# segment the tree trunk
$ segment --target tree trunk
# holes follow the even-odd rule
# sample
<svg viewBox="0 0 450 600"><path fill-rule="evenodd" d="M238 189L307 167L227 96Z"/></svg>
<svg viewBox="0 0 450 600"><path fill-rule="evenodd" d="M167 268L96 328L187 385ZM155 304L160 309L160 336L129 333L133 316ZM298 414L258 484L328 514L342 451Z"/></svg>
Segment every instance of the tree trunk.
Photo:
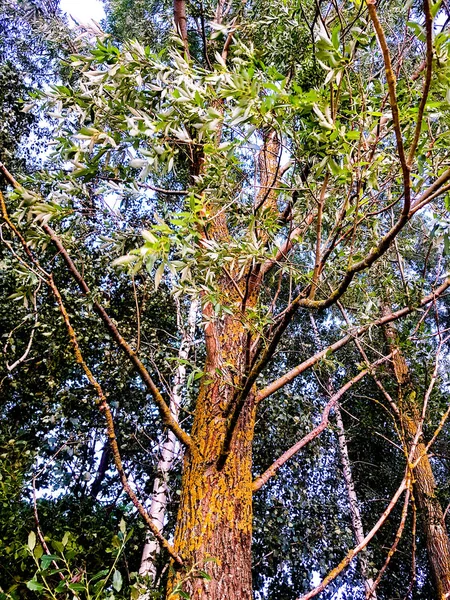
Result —
<svg viewBox="0 0 450 600"><path fill-rule="evenodd" d="M414 490L418 503L423 529L425 534L428 557L434 579L438 600L448 600L450 596L450 544L442 508L436 494L436 484L428 455L425 451L425 444L421 435L413 453L412 463L421 457L413 472L414 482ZM400 424L404 435L407 452L410 453L421 421L421 416L407 364L403 355L399 349L395 328L391 325L385 328L385 334L391 350L398 350L393 358L393 364L398 387L398 403ZM390 313L390 307L384 306L385 315Z"/></svg>
<svg viewBox="0 0 450 600"><path fill-rule="evenodd" d="M429 458L425 451L425 443L421 440L416 447L412 462L422 456L414 470L414 489L420 511L421 519L426 539L427 552L435 583L438 600L444 600L450 599L450 545L444 517L441 505L436 495L436 485ZM417 432L420 415L416 406L409 402L407 407L403 407L401 414L402 426L409 451Z"/></svg>
<svg viewBox="0 0 450 600"><path fill-rule="evenodd" d="M173 432L169 431L161 449L161 453L158 465L158 475L154 481L153 490L149 514L161 533L164 526L168 496L167 480L179 447L178 441ZM177 368L172 391L170 406L171 413L177 421L182 400L182 393L186 378L186 365L184 361L188 358L195 336L196 319L199 303L197 299L193 299L189 310L187 326L183 333L178 355L181 362ZM150 531L147 536L142 555L139 575L151 577L154 582L156 575L155 557L160 551L159 543ZM177 317L179 329L182 329L182 318L180 306L177 305Z"/></svg>
<svg viewBox="0 0 450 600"><path fill-rule="evenodd" d="M338 428L338 436L344 479L347 490L350 507L352 526L356 542L358 545L363 541L365 537L358 500L355 489L354 483L344 426L339 405L336 405L335 410L336 420ZM377 600L376 592L372 591L374 583L373 579L369 575L368 561L365 551L359 554L359 561L360 569L364 584L366 599Z"/></svg>
<svg viewBox="0 0 450 600"><path fill-rule="evenodd" d="M334 408L338 433L338 439L344 479L346 487L350 509L352 526L355 540L357 545L363 542L365 537L359 504L355 488L344 425L339 404L338 402ZM367 548L364 552L360 553L358 557L360 570L364 586L366 599L377 600L376 591L373 589L374 581L369 575ZM314 316L310 312L310 320L316 341L319 348L323 348L316 322ZM330 376L326 375L325 386L330 397L335 393Z"/></svg>
<svg viewBox="0 0 450 600"><path fill-rule="evenodd" d="M252 506L252 476L251 472L252 450L255 416L255 402L253 392L246 400L237 422L226 459L223 465L220 459L230 424L230 412L234 405L246 364L248 353L249 336L239 320L233 317L226 317L221 320L211 320L205 328L207 356L205 381L199 393L192 432L192 437L199 450L198 454L189 453L185 458L181 498L174 544L176 550L185 560L186 568L172 576L168 588L168 598L177 598L175 591L178 587L189 594L192 600L250 600L252 596L251 554ZM199 571L206 571L211 579L201 577ZM211 313L211 305L206 305L205 314Z"/></svg>

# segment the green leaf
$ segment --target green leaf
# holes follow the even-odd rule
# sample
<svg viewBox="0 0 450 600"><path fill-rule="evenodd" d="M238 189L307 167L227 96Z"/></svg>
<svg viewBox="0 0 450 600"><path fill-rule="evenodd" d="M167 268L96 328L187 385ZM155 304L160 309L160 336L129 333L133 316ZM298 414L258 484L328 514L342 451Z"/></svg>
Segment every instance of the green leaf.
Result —
<svg viewBox="0 0 450 600"><path fill-rule="evenodd" d="M84 591L86 590L86 586L84 584L78 583L73 583L68 586L70 590L75 591Z"/></svg>
<svg viewBox="0 0 450 600"><path fill-rule="evenodd" d="M48 555L46 554L41 557L41 568L42 570L46 570L50 565L53 562L61 558L56 555Z"/></svg>
<svg viewBox="0 0 450 600"><path fill-rule="evenodd" d="M43 584L39 583L36 579L31 579L33 580L28 581L26 585L28 589L32 590L33 591L41 591L45 589Z"/></svg>
<svg viewBox="0 0 450 600"><path fill-rule="evenodd" d="M199 573L199 577L209 581L212 579L210 575L206 572L202 570L201 570L197 573Z"/></svg>
<svg viewBox="0 0 450 600"><path fill-rule="evenodd" d="M120 572L121 571L115 570L113 575L113 579L112 584L114 589L118 592L121 590L123 582L122 576Z"/></svg>
<svg viewBox="0 0 450 600"><path fill-rule="evenodd" d="M28 548L32 551L33 551L36 545L36 534L33 532L35 531L31 531L28 536Z"/></svg>
<svg viewBox="0 0 450 600"><path fill-rule="evenodd" d="M443 0L439 0L436 2L431 4L430 9L431 14L434 20L440 8L442 1Z"/></svg>
<svg viewBox="0 0 450 600"><path fill-rule="evenodd" d="M107 569L105 569L98 572L92 577L90 581L93 582L104 577L108 574L109 570Z"/></svg>

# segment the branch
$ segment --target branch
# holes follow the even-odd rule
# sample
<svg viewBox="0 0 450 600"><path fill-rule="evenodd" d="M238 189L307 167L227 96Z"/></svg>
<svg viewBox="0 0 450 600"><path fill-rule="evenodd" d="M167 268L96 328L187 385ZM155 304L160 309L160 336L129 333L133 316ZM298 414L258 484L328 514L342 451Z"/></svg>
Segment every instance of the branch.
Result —
<svg viewBox="0 0 450 600"><path fill-rule="evenodd" d="M320 195L317 218L316 235L316 239L315 262L314 269L309 296L309 299L314 299L317 288L318 282L320 276L321 266L322 221L325 196L329 178L329 173L327 172L325 176Z"/></svg>
<svg viewBox="0 0 450 600"><path fill-rule="evenodd" d="M389 315L384 316L371 323L360 327L350 334L348 334L333 344L322 350L311 357L258 392L257 397L257 401L263 400L292 381L302 373L313 366L323 358L328 352L332 353L338 350L354 339L360 336L374 326L380 326L406 316L433 301L437 298L450 287L450 276L445 279L444 283L433 292L424 297L416 307L405 307Z"/></svg>
<svg viewBox="0 0 450 600"><path fill-rule="evenodd" d="M422 126L422 122L431 83L433 64L433 47L432 30L433 18L431 12L429 0L424 0L423 4L425 16L426 44L426 73L423 87L422 96L419 107L415 131L413 141L411 145L407 163L410 168L411 166L419 140Z"/></svg>
<svg viewBox="0 0 450 600"><path fill-rule="evenodd" d="M407 202L405 196L405 203L402 212L398 221L385 235L376 247L372 249L366 257L358 262L353 264L346 272L343 279L336 289L332 292L328 298L321 300L313 300L299 296L292 302L300 307L318 309L324 309L334 304L345 292L354 278L355 274L368 268L389 249L392 242L409 221L412 215L441 193L450 188L446 186L442 189L442 185L450 179L450 169L448 169L412 204ZM405 208L409 206L407 214Z"/></svg>
<svg viewBox="0 0 450 600"><path fill-rule="evenodd" d="M408 486L405 496L404 503L402 511L401 519L394 541L389 551L386 559L384 564L380 570L376 579L371 588L370 593L367 597L369 599L376 598L375 591L379 584L388 566L391 559L395 553L403 533L404 526L405 526L411 491L410 487Z"/></svg>
<svg viewBox="0 0 450 600"><path fill-rule="evenodd" d="M77 339L58 289L54 282L53 275L45 272L31 252L24 238L9 218L3 196L0 191L0 201L2 216L11 230L18 238L32 263L42 274L46 276L45 281L52 291L64 320L75 354L76 360L82 367L89 381L97 393L99 410L105 416L108 436L116 468L124 489L150 529L161 544L178 564L182 565L183 561L178 555L166 539L162 536L131 488L124 470L117 442L111 410L101 387L84 361ZM17 183L11 176L11 180L19 187ZM190 437L183 432L187 436L190 442Z"/></svg>
<svg viewBox="0 0 450 600"><path fill-rule="evenodd" d="M337 567L330 572L318 586L305 595L299 598L298 600L309 600L324 590L327 586L332 581L348 566L355 556L356 556L365 548L385 522L397 503L404 490L408 488L409 475L406 474L397 490L386 509L372 529L366 536L362 542L348 552L346 556Z"/></svg>
<svg viewBox="0 0 450 600"><path fill-rule="evenodd" d="M390 103L392 114L397 145L397 149L401 165L405 190L405 202L404 211L407 215L410 205L410 168L407 162L405 154L400 123L399 111L396 94L396 78L392 66L389 50L384 31L378 17L375 5L377 0L366 0L370 17L372 21L383 56L385 68L385 72L388 86Z"/></svg>
<svg viewBox="0 0 450 600"><path fill-rule="evenodd" d="M106 326L114 340L134 365L142 380L151 394L159 410L162 421L191 452L195 453L197 449L191 438L179 425L173 417L169 407L162 396L147 370L136 354L119 332L116 326L103 307L97 300L93 300L93 307ZM67 268L84 295L91 295L90 289L68 254L60 239L52 228L47 224L43 224L42 228L52 240L66 264ZM3 217L9 227L20 241L27 255L45 277L47 281L52 275L43 270L33 255L25 240L9 218L3 196L0 191L0 206ZM17 189L23 189L1 162L0 169L10 184Z"/></svg>
<svg viewBox="0 0 450 600"><path fill-rule="evenodd" d="M280 457L259 477L253 483L252 488L254 492L259 490L271 477L275 475L279 468L284 464L302 448L309 443L324 431L328 425L329 419L329 414L331 410L348 389L365 377L373 369L390 359L394 355L392 353L380 359L359 373L330 398L322 414L322 418L320 424L313 430L290 448Z"/></svg>
<svg viewBox="0 0 450 600"><path fill-rule="evenodd" d="M169 407L162 396L147 370L134 351L121 335L116 326L103 307L97 300L93 300L93 307L102 320L109 331L113 339L134 365L142 380L151 394L160 412L160 415L163 422L189 450L195 452L196 448L191 438L179 425L173 417ZM47 224L43 224L42 228L49 236L58 250L64 261L70 273L83 293L88 296L91 292L88 286L67 252L60 239L52 228Z"/></svg>
<svg viewBox="0 0 450 600"><path fill-rule="evenodd" d="M432 200L449 189L449 185L442 187L450 178L450 169L448 169L431 185L427 189L419 198L415 199L411 206L410 215L411 216Z"/></svg>
<svg viewBox="0 0 450 600"><path fill-rule="evenodd" d="M190 57L188 40L187 33L186 5L185 0L174 0L174 6L173 4L174 14L174 19L175 25L183 43L186 54L189 60Z"/></svg>
<svg viewBox="0 0 450 600"><path fill-rule="evenodd" d="M51 275L49 279L49 285L55 297L64 320L75 355L76 361L83 369L87 378L97 393L99 410L105 417L107 428L107 433L115 465L121 481L123 488L153 534L158 540L162 547L166 549L169 554L179 565L183 565L183 561L164 537L152 520L132 489L125 473L116 437L112 414L104 393L100 385L85 362L81 352L75 332L70 322L69 316L66 310L59 291Z"/></svg>

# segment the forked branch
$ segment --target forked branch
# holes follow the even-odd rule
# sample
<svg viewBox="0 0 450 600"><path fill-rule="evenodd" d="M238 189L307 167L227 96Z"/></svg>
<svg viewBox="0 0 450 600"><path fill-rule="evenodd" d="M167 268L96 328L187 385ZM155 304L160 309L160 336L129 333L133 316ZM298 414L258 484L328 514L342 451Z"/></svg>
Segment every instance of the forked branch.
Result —
<svg viewBox="0 0 450 600"><path fill-rule="evenodd" d="M259 477L253 483L252 488L254 492L259 490L271 477L275 475L279 468L283 465L302 448L312 441L326 429L328 425L330 412L341 398L353 385L361 380L370 372L378 366L391 358L393 353L389 354L375 362L367 368L359 372L354 378L349 381L337 392L331 397L322 414L322 418L319 425L290 448L281 456Z"/></svg>

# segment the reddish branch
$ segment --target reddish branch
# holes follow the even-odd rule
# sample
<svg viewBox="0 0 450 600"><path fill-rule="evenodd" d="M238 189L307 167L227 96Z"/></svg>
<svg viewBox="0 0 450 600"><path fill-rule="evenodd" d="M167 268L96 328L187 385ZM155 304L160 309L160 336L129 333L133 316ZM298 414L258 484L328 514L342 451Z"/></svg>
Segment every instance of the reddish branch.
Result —
<svg viewBox="0 0 450 600"><path fill-rule="evenodd" d="M185 0L174 0L174 21L183 43L187 57L189 58L190 55L187 34L186 4Z"/></svg>
<svg viewBox="0 0 450 600"><path fill-rule="evenodd" d="M402 512L400 523L393 543L389 551L384 564L380 570L376 579L371 589L370 594L368 597L368 600L375 597L375 592L393 556L397 550L398 545L402 536L406 520L411 492L410 486L409 488L408 486L405 496Z"/></svg>
<svg viewBox="0 0 450 600"><path fill-rule="evenodd" d="M430 2L429 0L424 0L423 5L425 16L426 48L426 71L421 100L419 106L415 131L408 158L408 166L411 167L417 147L419 141L423 117L430 88L432 75L433 63L433 41L432 36L433 18L431 13Z"/></svg>
<svg viewBox="0 0 450 600"><path fill-rule="evenodd" d="M343 395L356 383L362 379L370 372L379 365L385 362L391 358L393 353L392 353L375 362L366 369L362 370L352 379L348 382L337 392L331 397L322 414L322 418L320 424L313 430L295 444L281 456L259 477L253 483L252 488L254 492L259 490L271 477L275 475L279 468L284 464L302 448L312 441L326 429L328 425L330 412Z"/></svg>
<svg viewBox="0 0 450 600"><path fill-rule="evenodd" d="M389 94L389 99L391 108L398 153L401 165L404 183L405 193L405 208L404 212L407 214L409 210L410 198L410 169L405 154L401 129L399 112L396 93L396 80L391 61L389 49L383 28L379 20L375 5L377 0L366 0L370 17L372 21L382 53L385 67L385 71Z"/></svg>
<svg viewBox="0 0 450 600"><path fill-rule="evenodd" d="M313 366L318 362L328 353L334 353L351 341L360 336L374 326L380 326L401 318L428 304L433 301L446 291L450 286L450 277L446 277L445 282L434 291L423 298L416 307L405 307L391 314L382 317L369 324L359 327L353 332L348 334L326 348L317 353L282 376L257 393L257 400L260 401L266 398L292 381L302 373Z"/></svg>
<svg viewBox="0 0 450 600"><path fill-rule="evenodd" d="M111 336L133 364L150 393L159 409L162 421L176 436L190 450L195 452L195 447L190 437L178 424L171 413L170 409L156 386L147 370L138 357L136 353L121 335L116 326L103 307L97 300L93 300L93 305L95 310L102 320L110 333ZM58 250L66 265L70 274L77 283L81 291L87 296L91 294L90 289L68 254L60 239L53 229L48 224L43 224L42 228L49 236Z"/></svg>

